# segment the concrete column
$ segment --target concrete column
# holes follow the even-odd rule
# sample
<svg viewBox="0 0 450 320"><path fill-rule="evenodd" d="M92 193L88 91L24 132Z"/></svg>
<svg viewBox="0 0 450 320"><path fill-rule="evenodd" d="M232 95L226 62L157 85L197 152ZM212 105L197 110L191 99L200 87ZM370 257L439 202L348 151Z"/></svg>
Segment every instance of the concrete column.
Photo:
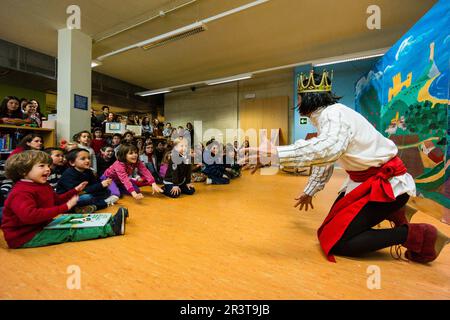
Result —
<svg viewBox="0 0 450 320"><path fill-rule="evenodd" d="M74 134L83 130L90 130L91 106L91 71L92 41L91 37L76 29L60 29L58 32L58 67L57 90L57 135L58 143L62 138L71 141ZM81 96L77 99L80 102L87 98L87 110L84 110L75 108L75 95ZM80 106L84 103L78 103Z"/></svg>

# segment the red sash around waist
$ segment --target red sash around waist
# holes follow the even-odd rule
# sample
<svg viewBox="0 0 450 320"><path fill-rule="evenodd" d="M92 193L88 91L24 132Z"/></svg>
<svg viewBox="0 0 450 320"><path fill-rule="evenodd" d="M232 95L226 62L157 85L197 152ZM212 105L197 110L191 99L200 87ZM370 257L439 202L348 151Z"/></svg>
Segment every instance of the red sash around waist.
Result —
<svg viewBox="0 0 450 320"><path fill-rule="evenodd" d="M361 210L369 201L382 202L389 202L396 201L389 179L395 176L404 175L407 171L400 157L396 156L380 167L372 167L364 171L347 171L352 181L363 183L350 192L334 204L318 231L318 236L321 246L329 261L336 262L334 256L330 254L331 249L340 239L349 225Z"/></svg>

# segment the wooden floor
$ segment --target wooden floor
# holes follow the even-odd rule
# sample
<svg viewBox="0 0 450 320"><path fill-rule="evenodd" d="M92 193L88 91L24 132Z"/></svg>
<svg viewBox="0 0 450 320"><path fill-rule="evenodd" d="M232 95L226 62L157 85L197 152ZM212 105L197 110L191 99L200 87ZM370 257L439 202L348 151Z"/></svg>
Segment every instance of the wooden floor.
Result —
<svg viewBox="0 0 450 320"><path fill-rule="evenodd" d="M335 174L325 189L314 200L315 210L301 213L293 207L294 198L303 187L307 177L297 177L281 174L274 176L246 175L225 186L209 186L196 183L197 195L173 199L153 195L147 190L145 199L138 203L128 196L118 202L130 209L130 217L126 236L74 243L69 243L42 248L14 250L7 249L4 240L0 236L0 299L450 299L450 245L445 248L438 260L428 265L392 260L387 249L360 259L338 258L336 264L327 262L320 249L315 232L329 210L345 174L339 169ZM78 265L81 271L81 290L69 290L66 285L69 275L66 269L71 265ZM370 290L367 286L368 266L380 267L381 289ZM414 216L414 222L430 222L450 236L450 227L423 213Z"/></svg>

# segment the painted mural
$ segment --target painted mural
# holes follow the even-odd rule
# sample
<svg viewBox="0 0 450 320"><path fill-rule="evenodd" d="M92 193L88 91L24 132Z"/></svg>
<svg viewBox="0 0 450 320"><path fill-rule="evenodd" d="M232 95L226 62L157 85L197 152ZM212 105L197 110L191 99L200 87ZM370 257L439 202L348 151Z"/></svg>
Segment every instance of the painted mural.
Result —
<svg viewBox="0 0 450 320"><path fill-rule="evenodd" d="M396 143L399 149L399 155L405 163L415 180L419 195L429 198L450 209L450 150L448 142L450 137L449 90L450 56L450 1L440 1L415 24L377 63L373 69L356 83L356 109L360 112L381 132Z"/></svg>

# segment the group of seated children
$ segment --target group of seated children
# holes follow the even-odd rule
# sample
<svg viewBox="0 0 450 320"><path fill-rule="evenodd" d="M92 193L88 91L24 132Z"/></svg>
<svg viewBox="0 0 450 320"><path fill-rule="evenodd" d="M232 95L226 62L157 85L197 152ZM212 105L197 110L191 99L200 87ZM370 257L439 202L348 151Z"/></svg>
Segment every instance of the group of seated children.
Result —
<svg viewBox="0 0 450 320"><path fill-rule="evenodd" d="M221 148L221 144L217 141L212 139L206 143L206 151L203 151L203 160L201 172L207 176L206 184L229 184L231 179L238 178L241 174L241 165L237 162L238 150L230 143Z"/></svg>
<svg viewBox="0 0 450 320"><path fill-rule="evenodd" d="M52 159L47 153L36 150L27 150L12 156L6 161L5 174L14 182L14 186L5 202L1 227L6 241L10 248L30 248L72 241L79 241L125 234L125 222L128 211L124 208L120 208L107 224L101 227L56 229L50 229L44 228L57 216L70 210L79 203L81 193L88 187L89 181L84 181L74 186L66 192L59 194L55 192L48 182L51 172ZM79 157L75 157L75 162L71 161L71 166L77 168L77 163ZM85 170L89 170L89 166L82 166ZM82 158L88 159L86 153ZM87 159L85 163L89 164Z"/></svg>
<svg viewBox="0 0 450 320"><path fill-rule="evenodd" d="M145 142L133 138L133 134L113 135L111 143L92 144L89 131L82 131L73 136L74 142L65 143L64 148L48 148L41 151L43 143L42 138L34 134L27 135L6 162L5 173L12 181L14 185L5 202L1 227L10 248L33 247L70 241L77 241L123 234L128 211L120 207L116 214L106 226L68 231L64 229L43 229L56 216L70 210L77 213L90 213L114 204L124 194L130 195L138 201L144 197L139 188L150 185L154 193L162 193L171 198L178 198L181 194L192 195L195 191L192 183L193 171L199 171L206 176L206 184L227 184L231 179L240 175L240 167L236 163L236 152L232 145L227 145L222 156L219 143L213 140L209 141L198 165L187 138L179 137L165 144L160 141L155 149L151 139ZM93 141L103 139L99 133ZM164 184L163 189L157 184Z"/></svg>

